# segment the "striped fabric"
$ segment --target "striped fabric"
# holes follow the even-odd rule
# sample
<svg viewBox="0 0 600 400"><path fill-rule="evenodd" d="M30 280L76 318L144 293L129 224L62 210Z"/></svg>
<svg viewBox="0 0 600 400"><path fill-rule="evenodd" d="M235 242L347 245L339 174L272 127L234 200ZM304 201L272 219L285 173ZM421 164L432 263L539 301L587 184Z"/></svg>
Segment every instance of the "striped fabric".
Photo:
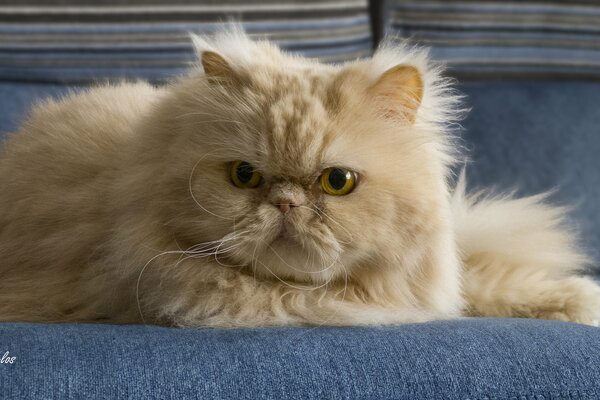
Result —
<svg viewBox="0 0 600 400"><path fill-rule="evenodd" d="M167 79L182 72L195 57L187 33L209 33L219 29L223 21L233 20L240 21L251 36L266 37L277 42L286 49L331 62L357 58L369 54L372 46L367 0L333 0L321 1L281 0L244 1L238 0L183 0L171 5L155 0L111 0L107 1L63 0L13 1L0 0L0 81L22 81L79 83L112 78L142 78L158 81Z"/></svg>
<svg viewBox="0 0 600 400"><path fill-rule="evenodd" d="M564 77L600 78L600 1L557 0L553 1L530 1L512 0L508 1L404 0L391 0L387 32L404 36L416 43L432 46L432 53L435 58L445 61L456 75L475 77L509 76Z"/></svg>

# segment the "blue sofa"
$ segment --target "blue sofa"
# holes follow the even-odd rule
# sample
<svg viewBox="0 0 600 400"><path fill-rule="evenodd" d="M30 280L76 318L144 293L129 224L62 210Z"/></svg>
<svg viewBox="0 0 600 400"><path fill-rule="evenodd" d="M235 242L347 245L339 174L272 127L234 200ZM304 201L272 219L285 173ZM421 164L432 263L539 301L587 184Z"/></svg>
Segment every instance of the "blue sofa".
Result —
<svg viewBox="0 0 600 400"><path fill-rule="evenodd" d="M13 364L0 365L0 385L3 398L62 399L82 399L86 398L181 399L453 399L600 399L600 329L580 325L557 322L501 319L468 319L459 321L376 328L294 328L238 330L178 329L142 326L0 324L0 344L16 357Z"/></svg>
<svg viewBox="0 0 600 400"><path fill-rule="evenodd" d="M65 0L51 10L41 7L19 8L24 2L0 0L0 135L16 130L33 101L113 78L142 78L160 82L179 73L194 56L184 38L188 30L207 32L217 27L216 21L233 14L254 34L266 34L291 50L335 61L366 55L379 38L370 31L400 34L432 47L433 56L445 60L472 110L459 131L471 160L467 167L470 186L490 185L526 194L559 187L554 200L575 205L573 222L582 230L583 245L592 256L600 257L600 51L595 43L600 33L594 24L600 8L584 4L570 5L517 2L492 3L484 2L374 1L278 2L278 7L256 7L239 0L183 2L173 9L151 8L152 0L108 1L107 10L128 3L128 11L121 13L82 9L83 0ZM167 328L147 326L0 323L0 398L8 398L259 399L600 399L600 329L568 323L517 319L464 319L390 327L338 328L325 327L236 330Z"/></svg>

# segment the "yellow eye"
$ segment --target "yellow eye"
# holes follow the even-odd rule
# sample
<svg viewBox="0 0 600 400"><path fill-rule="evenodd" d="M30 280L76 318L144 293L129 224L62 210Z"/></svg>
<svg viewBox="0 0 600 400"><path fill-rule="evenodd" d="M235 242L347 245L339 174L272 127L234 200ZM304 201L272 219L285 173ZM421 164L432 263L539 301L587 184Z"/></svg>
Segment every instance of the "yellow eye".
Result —
<svg viewBox="0 0 600 400"><path fill-rule="evenodd" d="M324 170L320 178L320 182L323 189L327 194L335 196L340 196L349 194L356 186L356 173L346 169L334 167Z"/></svg>
<svg viewBox="0 0 600 400"><path fill-rule="evenodd" d="M240 188L254 188L258 186L261 180L261 175L255 171L251 164L247 162L238 160L231 163L230 172L230 179L234 185Z"/></svg>

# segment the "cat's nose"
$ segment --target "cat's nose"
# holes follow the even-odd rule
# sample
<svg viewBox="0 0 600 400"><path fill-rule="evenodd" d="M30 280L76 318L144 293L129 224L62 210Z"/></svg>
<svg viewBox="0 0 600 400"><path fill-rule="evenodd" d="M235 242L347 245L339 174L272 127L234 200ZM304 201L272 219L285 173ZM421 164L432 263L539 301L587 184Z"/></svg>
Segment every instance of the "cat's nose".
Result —
<svg viewBox="0 0 600 400"><path fill-rule="evenodd" d="M284 215L288 213L293 207L297 207L297 203L296 205L292 200L285 198L281 198L283 199L279 199L272 203L274 206L278 207L278 208Z"/></svg>
<svg viewBox="0 0 600 400"><path fill-rule="evenodd" d="M278 208L283 215L286 215L294 208L302 206L307 200L304 191L301 186L288 181L280 181L272 184L267 197L267 201L274 206Z"/></svg>

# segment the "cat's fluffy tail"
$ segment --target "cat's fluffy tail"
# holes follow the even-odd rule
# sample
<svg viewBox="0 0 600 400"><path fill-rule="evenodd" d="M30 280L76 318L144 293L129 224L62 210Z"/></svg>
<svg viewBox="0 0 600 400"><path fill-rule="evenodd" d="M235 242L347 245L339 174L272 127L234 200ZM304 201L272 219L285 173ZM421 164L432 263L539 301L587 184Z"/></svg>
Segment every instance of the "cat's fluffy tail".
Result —
<svg viewBox="0 0 600 400"><path fill-rule="evenodd" d="M597 325L600 311L600 288L590 279L577 275L591 262L577 246L575 233L567 227L565 218L568 209L547 205L547 194L515 199L512 195L493 196L482 192L466 195L464 173L459 180L452 199L455 229L458 246L462 254L464 269L463 291L468 302L470 315L542 318L567 320Z"/></svg>

